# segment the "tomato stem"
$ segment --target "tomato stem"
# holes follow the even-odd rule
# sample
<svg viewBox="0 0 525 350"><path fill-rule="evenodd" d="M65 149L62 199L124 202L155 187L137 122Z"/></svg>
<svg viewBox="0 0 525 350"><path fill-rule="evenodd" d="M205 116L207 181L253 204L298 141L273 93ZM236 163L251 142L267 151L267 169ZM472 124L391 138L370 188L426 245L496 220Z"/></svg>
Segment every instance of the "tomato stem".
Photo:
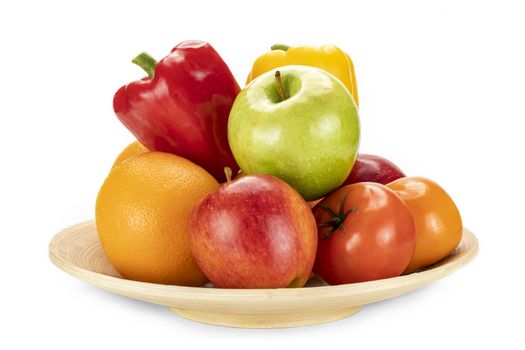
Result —
<svg viewBox="0 0 525 350"><path fill-rule="evenodd" d="M339 209L337 213L330 208L322 205L320 205L320 208L326 211L331 217L330 221L322 223L317 226L320 228L330 227L330 230L325 233L320 239L325 239L329 237L337 230L341 227L345 231L344 223L350 213L357 212L357 208L350 208L345 213L344 209L344 205L346 201L348 195L348 191L341 199Z"/></svg>

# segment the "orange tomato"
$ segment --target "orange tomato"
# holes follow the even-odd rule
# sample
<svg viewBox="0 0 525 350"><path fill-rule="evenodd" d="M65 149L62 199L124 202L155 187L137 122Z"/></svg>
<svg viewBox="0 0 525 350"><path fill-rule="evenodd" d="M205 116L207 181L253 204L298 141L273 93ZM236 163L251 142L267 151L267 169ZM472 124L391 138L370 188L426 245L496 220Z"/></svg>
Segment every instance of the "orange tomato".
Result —
<svg viewBox="0 0 525 350"><path fill-rule="evenodd" d="M412 258L404 274L413 272L421 268L435 263L444 258L456 248L462 237L462 220L458 209L452 199L443 188L431 180L419 177L405 177L392 182L387 185L403 199L412 214L416 228L416 247Z"/></svg>

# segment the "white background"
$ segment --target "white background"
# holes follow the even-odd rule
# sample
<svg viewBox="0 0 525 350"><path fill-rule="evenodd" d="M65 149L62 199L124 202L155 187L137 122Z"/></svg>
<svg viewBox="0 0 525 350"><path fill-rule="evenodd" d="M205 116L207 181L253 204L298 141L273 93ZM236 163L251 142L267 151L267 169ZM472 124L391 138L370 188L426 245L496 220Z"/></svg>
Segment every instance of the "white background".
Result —
<svg viewBox="0 0 525 350"><path fill-rule="evenodd" d="M0 349L51 347L55 349L92 349L113 347L122 349L207 348L253 349L282 348L372 348L437 349L467 347L523 348L523 279L525 191L523 186L525 95L524 9L516 2L411 1L357 2L315 1L207 2L194 0L185 2L125 1L95 5L91 2L19 1L0 4L0 135L1 151L0 316L2 323ZM129 60L143 49L160 59L176 44L187 39L209 40L228 64L242 86L254 59L275 42L318 45L332 42L348 52L354 60L360 90L362 133L361 151L383 155L397 163L408 174L430 177L447 189L460 208L465 223L480 239L480 254L472 264L449 277L410 294L366 307L351 318L319 326L277 330L241 330L205 325L179 318L164 308L114 295L72 278L52 265L47 257L48 242L59 229L94 217L95 196L117 153L133 139L112 113L112 96L121 85L144 76Z"/></svg>

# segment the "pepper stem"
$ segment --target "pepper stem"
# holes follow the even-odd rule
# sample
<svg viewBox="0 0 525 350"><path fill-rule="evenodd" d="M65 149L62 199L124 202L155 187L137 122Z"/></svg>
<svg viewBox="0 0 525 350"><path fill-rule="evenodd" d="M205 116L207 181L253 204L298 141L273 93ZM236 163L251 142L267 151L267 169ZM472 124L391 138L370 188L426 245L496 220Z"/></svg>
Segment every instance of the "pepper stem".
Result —
<svg viewBox="0 0 525 350"><path fill-rule="evenodd" d="M278 50L287 51L290 47L290 46L283 44L278 43L271 46L271 50Z"/></svg>
<svg viewBox="0 0 525 350"><path fill-rule="evenodd" d="M147 53L146 52L142 52L132 60L132 63L136 64L142 68L148 75L151 80L153 78L155 69L157 62L154 58Z"/></svg>
<svg viewBox="0 0 525 350"><path fill-rule="evenodd" d="M280 97L281 97L281 101L283 101L287 99L289 97L287 97L281 77L280 71L278 69L275 73L275 78Z"/></svg>

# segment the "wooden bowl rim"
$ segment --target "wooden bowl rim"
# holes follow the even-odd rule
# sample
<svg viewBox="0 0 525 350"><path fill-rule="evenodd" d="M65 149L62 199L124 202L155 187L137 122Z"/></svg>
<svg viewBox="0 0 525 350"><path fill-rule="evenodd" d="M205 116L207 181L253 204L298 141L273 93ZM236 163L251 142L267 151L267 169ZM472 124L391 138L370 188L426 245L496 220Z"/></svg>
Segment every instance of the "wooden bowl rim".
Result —
<svg viewBox="0 0 525 350"><path fill-rule="evenodd" d="M397 277L373 281L339 285L320 286L304 288L250 289L237 289L194 287L158 284L131 280L111 276L85 269L68 260L62 253L66 236L77 232L87 226L92 226L96 231L94 221L90 220L67 228L56 234L49 243L49 258L58 267L68 273L80 279L106 289L126 294L127 290L133 291L133 295L142 294L142 300L147 300L149 296L154 296L150 302L171 306L172 302L161 300L193 300L197 299L210 300L218 299L223 303L225 297L229 298L237 304L244 302L260 302L265 300L294 301L307 301L337 298L342 297L358 297L368 293L375 293L379 294L389 291L401 290L412 284L422 286L444 277L463 267L475 258L479 250L479 244L475 235L465 227L463 231L463 238L454 252L443 260L421 271Z"/></svg>

